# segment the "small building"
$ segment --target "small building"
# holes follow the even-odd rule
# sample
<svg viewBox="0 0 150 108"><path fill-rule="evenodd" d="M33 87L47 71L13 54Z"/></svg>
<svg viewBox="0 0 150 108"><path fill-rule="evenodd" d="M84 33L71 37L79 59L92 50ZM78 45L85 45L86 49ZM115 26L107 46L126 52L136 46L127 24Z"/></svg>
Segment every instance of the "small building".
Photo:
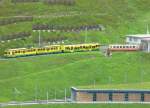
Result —
<svg viewBox="0 0 150 108"><path fill-rule="evenodd" d="M150 34L138 34L134 35L127 35L126 38L126 43L129 44L141 44L141 41L145 38L150 38Z"/></svg>
<svg viewBox="0 0 150 108"><path fill-rule="evenodd" d="M146 52L150 53L150 38L145 38L141 40L141 43L142 49L145 53Z"/></svg>
<svg viewBox="0 0 150 108"><path fill-rule="evenodd" d="M71 90L71 98L73 102L150 102L150 90L127 90L125 89L126 90L119 89L121 90L117 89L119 90L111 89L113 90L109 89L79 89L72 87Z"/></svg>

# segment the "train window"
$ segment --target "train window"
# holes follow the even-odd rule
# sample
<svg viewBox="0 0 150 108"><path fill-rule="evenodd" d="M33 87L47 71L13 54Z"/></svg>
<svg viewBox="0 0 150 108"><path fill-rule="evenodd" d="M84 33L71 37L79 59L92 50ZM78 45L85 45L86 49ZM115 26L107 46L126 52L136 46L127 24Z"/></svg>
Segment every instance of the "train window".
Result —
<svg viewBox="0 0 150 108"><path fill-rule="evenodd" d="M136 46L133 46L133 48L136 48Z"/></svg>
<svg viewBox="0 0 150 108"><path fill-rule="evenodd" d="M100 47L100 45L96 45L96 47Z"/></svg>
<svg viewBox="0 0 150 108"><path fill-rule="evenodd" d="M119 48L119 46L116 47Z"/></svg>
<svg viewBox="0 0 150 108"><path fill-rule="evenodd" d="M123 48L126 48L126 46L123 46Z"/></svg>
<svg viewBox="0 0 150 108"><path fill-rule="evenodd" d="M69 47L65 47L66 51L67 50L71 49Z"/></svg>
<svg viewBox="0 0 150 108"><path fill-rule="evenodd" d="M129 48L129 46L126 46L126 48Z"/></svg>
<svg viewBox="0 0 150 108"><path fill-rule="evenodd" d="M123 48L123 46L120 46L120 48Z"/></svg>

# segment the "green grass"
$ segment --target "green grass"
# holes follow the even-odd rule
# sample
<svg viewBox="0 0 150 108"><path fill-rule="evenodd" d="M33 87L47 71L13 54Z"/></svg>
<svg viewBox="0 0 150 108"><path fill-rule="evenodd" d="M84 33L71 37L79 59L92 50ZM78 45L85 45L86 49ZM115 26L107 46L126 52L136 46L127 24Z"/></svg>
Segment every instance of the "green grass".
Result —
<svg viewBox="0 0 150 108"><path fill-rule="evenodd" d="M9 34L16 32L30 31L32 32L32 24L40 23L45 24L45 23L50 24L62 25L71 26L77 26L89 24L101 24L105 26L106 30L102 32L88 32L88 40L89 42L94 41L99 42L103 44L107 43L123 43L125 38L124 36L127 34L140 33L144 33L146 30L146 26L149 22L149 18L150 14L148 10L149 10L149 4L150 4L149 0L140 1L138 0L116 0L88 0L88 2L85 0L76 0L76 5L72 6L54 5L45 5L42 3L31 3L17 4L15 5L10 3L9 0L5 0L4 4L2 6L1 4L0 16L3 17L10 17L16 15L32 15L36 16L41 15L47 15L54 16L62 14L68 14L72 15L81 13L81 15L74 16L55 17L44 18L40 18L34 17L34 18L33 22L26 22L14 24L3 26L0 27L0 36L6 35ZM9 43L1 43L0 46L1 47L0 51L0 55L3 55L3 51L8 48L23 47L32 46L34 45L33 40L37 39L38 34L36 33L32 33L33 38L19 41L13 41ZM85 32L79 33L68 33L62 32L64 33L53 32L55 33L42 33L43 38L49 36L63 36L63 35L67 36L70 43L74 42L75 43L81 42L83 43L84 42L84 38ZM20 44L18 46L18 43L22 43Z"/></svg>
<svg viewBox="0 0 150 108"><path fill-rule="evenodd" d="M114 53L112 57L109 58L105 57L98 52L83 52L79 53L73 53L43 56L39 56L22 58L17 58L11 59L4 61L5 60L0 61L0 70L1 68L0 77L0 91L2 94L0 97L0 101L4 101L19 100L17 101L26 100L35 100L35 91L38 92L38 99L46 99L46 92L49 91L51 95L50 98L55 98L55 89L57 93L57 98L64 98L64 89L67 88L67 95L70 96L70 87L75 86L87 86L92 85L95 80L96 85L113 84L118 84L148 82L150 81L149 75L150 75L149 69L150 63L149 59L150 57L148 54L140 53ZM18 89L22 93L18 93L14 88ZM125 76L125 75L127 75L127 80ZM111 81L109 80L111 76Z"/></svg>
<svg viewBox="0 0 150 108"><path fill-rule="evenodd" d="M10 106L5 108L21 108L19 107L26 108L144 108L142 107L146 108L150 108L149 107L148 103L147 105L137 104L92 104L94 105L86 104L87 105L79 104L71 104L67 105L63 104L65 105L40 105L26 106Z"/></svg>
<svg viewBox="0 0 150 108"><path fill-rule="evenodd" d="M142 84L141 89L149 89L150 75L149 66L150 68L150 55L143 53L139 52L131 53L113 53L113 57L105 57L98 52L85 52L81 53L77 53L40 56L19 58L15 58L7 60L0 60L0 102L15 101L34 100L36 96L39 100L46 99L46 92L48 91L50 95L49 98L55 98L55 92L57 92L56 98L64 98L64 89L67 88L67 96L70 97L70 87L74 86L77 87L91 87L95 83L97 88L108 88L108 86L112 88L116 87L121 88L125 85L125 88L131 88L131 86L135 88L139 88L137 84ZM4 0L4 4L0 5L0 14L1 18L22 15L31 15L35 16L42 15L49 15L53 17L46 18L40 18L34 17L34 20L31 22L26 22L0 26L0 36L9 34L17 32L28 31L32 33L32 38L23 40L12 41L8 43L0 43L0 55L2 55L4 50L8 48L35 46L34 39L37 39L38 33L33 33L32 30L32 24L40 23L45 24L51 24L71 26L77 26L89 24L101 24L105 26L105 31L88 31L88 42L98 42L102 44L119 43L124 43L125 35L128 34L145 33L146 29L146 25L150 23L149 16L150 18L150 6L149 8L150 2L149 0L87 0L77 0L76 5L72 6L54 5L45 5L41 3L21 4L14 5L10 4L9 0ZM75 107L97 108L101 107L112 108L142 108L140 107L148 108L150 105L141 105L137 104L131 105L110 105L112 104L106 105L101 104L91 105L71 105L54 105L16 106L11 108L22 107L37 108L52 107L56 108L60 107L65 108L69 107L77 108ZM84 43L85 32L77 33L53 32L55 33L42 33L43 38L47 36L67 36L69 41L68 43ZM74 15L74 13L83 13L80 15L59 17L57 18L53 16L66 14Z"/></svg>

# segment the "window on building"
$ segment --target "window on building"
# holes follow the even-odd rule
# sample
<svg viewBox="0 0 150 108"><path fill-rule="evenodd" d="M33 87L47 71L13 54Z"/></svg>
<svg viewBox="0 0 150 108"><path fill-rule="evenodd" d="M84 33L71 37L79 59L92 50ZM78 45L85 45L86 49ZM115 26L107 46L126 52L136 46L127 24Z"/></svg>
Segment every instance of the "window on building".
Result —
<svg viewBox="0 0 150 108"><path fill-rule="evenodd" d="M139 40L136 38L134 38L134 42L137 42Z"/></svg>
<svg viewBox="0 0 150 108"><path fill-rule="evenodd" d="M128 93L126 93L125 96L125 101L128 101Z"/></svg>
<svg viewBox="0 0 150 108"><path fill-rule="evenodd" d="M96 93L93 93L93 101L96 101L97 99Z"/></svg>
<svg viewBox="0 0 150 108"><path fill-rule="evenodd" d="M114 100L111 98L113 97L112 93L109 93L109 101L110 101Z"/></svg>
<svg viewBox="0 0 150 108"><path fill-rule="evenodd" d="M130 36L129 41L132 41L132 38Z"/></svg>
<svg viewBox="0 0 150 108"><path fill-rule="evenodd" d="M141 93L141 100L143 103L144 99L144 93Z"/></svg>

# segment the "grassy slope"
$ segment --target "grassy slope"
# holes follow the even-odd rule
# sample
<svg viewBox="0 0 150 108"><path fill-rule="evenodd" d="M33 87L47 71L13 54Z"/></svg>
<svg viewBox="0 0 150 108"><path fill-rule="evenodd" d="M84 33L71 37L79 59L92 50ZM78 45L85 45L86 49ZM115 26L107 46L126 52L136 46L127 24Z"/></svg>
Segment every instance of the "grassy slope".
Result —
<svg viewBox="0 0 150 108"><path fill-rule="evenodd" d="M78 108L76 107L81 108L143 108L143 105L141 104L129 104L131 105L126 104L122 105L122 104L115 105L117 104L113 105L115 104L107 104L109 105L103 104L94 104L92 105L88 104L84 105L80 104L76 105L78 104L73 104L67 105L63 104L65 105L40 105L26 106L22 107L21 105L22 108L52 108L50 107L55 108ZM20 108L20 106L12 106L10 107L5 107L8 108ZM149 107L148 103L147 105L144 105L144 108L149 108Z"/></svg>
<svg viewBox="0 0 150 108"><path fill-rule="evenodd" d="M54 93L56 89L57 93L57 98L61 98L65 96L63 92L64 88L67 88L68 97L69 95L69 88L72 86L87 86L92 85L96 80L96 85L102 84L119 84L125 83L125 75L128 75L127 82L130 83L144 82L150 82L150 77L149 79L150 71L149 73L150 60L149 62L150 57L148 54L136 53L124 53L118 53L114 54L112 58L106 58L101 55L97 52L91 53L82 53L54 55L46 56L23 58L12 59L7 61L0 60L0 90L1 94L0 97L0 101L23 100L34 100L36 91L39 99L46 99L46 93L48 90L50 94L50 98L55 98ZM72 7L58 6L46 6L42 4L24 4L15 6L6 2L8 1L6 0L5 5L0 6L0 16L27 15L41 15L65 13L74 12L79 13L79 12L88 14L86 15L76 16L59 18L37 19L35 18L33 22L18 23L0 27L0 34L4 35L8 33L17 32L27 30L31 31L31 24L39 22L43 23L72 25L91 24L103 24L107 29L103 32L88 32L88 41L94 41L102 43L118 43L123 42L125 34L134 33L145 33L145 24L149 23L149 18L150 14L148 10L149 10L149 0L106 0L87 0L77 0L77 5ZM0 43L1 49L11 47L22 47L32 43L32 40L20 40L20 41L3 44ZM123 107L127 108L133 107L137 108L144 107L141 105L105 105L101 107L109 108L118 107ZM82 37L73 42L78 42L83 41L83 37L86 33L84 32L78 34L66 33L62 35L75 36L79 35ZM99 105L88 105L84 106L80 105L72 105L70 106L66 105L62 105L61 108L70 107L99 107ZM63 33L52 33L47 35L54 35L61 34ZM15 88L21 92L21 95L14 90ZM92 14L96 14L101 13L104 15L90 15ZM141 77L141 72L144 72L143 77ZM33 36L37 36L37 34L33 32ZM110 82L110 76L113 79ZM147 105L143 105L146 107L150 107ZM51 106L54 107L61 107L59 106ZM44 106L38 106L41 107L46 107Z"/></svg>
<svg viewBox="0 0 150 108"><path fill-rule="evenodd" d="M44 18L38 19L40 18L34 18L33 22L28 22L13 24L5 26L1 26L0 29L0 35L5 35L10 34L14 32L28 31L32 31L32 24L39 23L44 23L60 25L68 25L70 26L86 24L103 24L106 28L106 30L102 32L88 32L88 42L93 41L103 43L119 43L124 41L124 36L125 34L136 33L143 33L145 32L145 28L148 21L150 15L148 10L149 8L149 4L150 4L149 0L145 0L141 1L137 0L132 1L132 0L98 0L88 0L88 2L85 1L87 0L78 0L76 1L76 5L72 6L52 5L48 6L41 3L21 4L14 5L7 2L9 0L6 0L4 5L1 5L1 8L0 13L1 17L17 15L48 15L53 16L65 14L70 14L72 15L81 13L81 15L67 17L53 18L55 17ZM74 41L75 43L80 42L84 42L84 38L85 32L79 33L59 33L53 32L55 33L42 33L43 37L46 36L51 36L51 35L55 36L60 35L60 36L64 35L68 37L70 42ZM23 40L2 44L4 43L0 44L1 47L0 52L2 55L3 50L7 48L24 47L28 46L32 46L33 44L31 39L25 39L27 40ZM37 38L38 34L36 33L32 33L33 38ZM17 44L20 43L19 45Z"/></svg>
<svg viewBox="0 0 150 108"><path fill-rule="evenodd" d="M58 93L57 98L61 98L64 97L64 89L67 88L68 94L69 97L69 91L68 91L71 86L85 86L92 85L95 79L96 85L103 84L108 84L135 83L143 81L144 82L150 82L149 76L150 74L149 69L150 63L149 59L149 55L140 53L116 53L110 58L105 57L98 52L87 52L83 53L63 54L58 55L42 56L38 57L20 58L12 59L0 62L1 73L0 74L0 86L2 95L0 97L0 101L8 101L17 99L18 100L35 100L35 89L38 94L38 99L45 99L46 97L45 92L49 91L51 95L50 98L54 98L54 91L56 90ZM18 94L13 88L17 88L22 94ZM126 83L125 76L127 74L127 81ZM110 76L113 81L110 81ZM143 56L148 58L142 58ZM141 78L141 72L143 73Z"/></svg>
<svg viewBox="0 0 150 108"><path fill-rule="evenodd" d="M124 89L131 90L136 90L134 89L141 90L149 90L150 88L150 82L145 82L147 83L143 82L145 83L141 82L143 83L139 83L125 84L110 84L100 85L96 85L84 86L78 87L76 88L83 89L111 89L118 90L116 89L122 90L126 90Z"/></svg>

